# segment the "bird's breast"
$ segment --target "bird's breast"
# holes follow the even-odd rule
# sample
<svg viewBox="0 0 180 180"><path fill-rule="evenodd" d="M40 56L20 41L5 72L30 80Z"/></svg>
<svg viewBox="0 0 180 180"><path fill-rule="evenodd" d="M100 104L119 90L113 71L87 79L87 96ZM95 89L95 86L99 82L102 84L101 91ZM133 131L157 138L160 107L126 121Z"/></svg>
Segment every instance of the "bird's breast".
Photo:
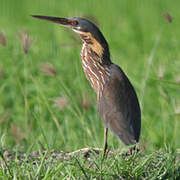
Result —
<svg viewBox="0 0 180 180"><path fill-rule="evenodd" d="M101 95L103 90L103 88L105 84L108 79L109 75L109 70L106 66L106 68L101 64L101 60L99 56L89 47L86 46L86 44L83 44L83 47L81 52L82 66L85 73L86 77L91 85L93 89L94 89L97 94L98 98L98 100Z"/></svg>

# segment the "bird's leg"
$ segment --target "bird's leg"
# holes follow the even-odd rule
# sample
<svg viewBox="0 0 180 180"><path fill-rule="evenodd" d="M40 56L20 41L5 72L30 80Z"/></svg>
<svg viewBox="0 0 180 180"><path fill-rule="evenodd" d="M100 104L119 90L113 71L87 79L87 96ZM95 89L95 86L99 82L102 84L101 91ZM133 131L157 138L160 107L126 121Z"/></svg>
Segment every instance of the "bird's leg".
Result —
<svg viewBox="0 0 180 180"><path fill-rule="evenodd" d="M105 157L108 145L107 142L108 130L109 129L105 127L104 130L104 150L103 159Z"/></svg>

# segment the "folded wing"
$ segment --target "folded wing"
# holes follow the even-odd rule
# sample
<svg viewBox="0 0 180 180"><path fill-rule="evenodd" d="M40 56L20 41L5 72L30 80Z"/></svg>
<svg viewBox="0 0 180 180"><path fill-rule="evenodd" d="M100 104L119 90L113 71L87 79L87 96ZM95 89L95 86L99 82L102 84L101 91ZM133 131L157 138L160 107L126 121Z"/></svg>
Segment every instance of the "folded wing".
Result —
<svg viewBox="0 0 180 180"><path fill-rule="evenodd" d="M101 98L99 100L98 108L100 115L104 122L105 126L110 128L114 134L120 138L124 143L124 144L129 145L134 144L139 141L140 132L141 128L141 117L140 108L135 90L134 89L130 82L124 73L117 65L113 64L112 64L110 68L110 71L111 75L109 81L105 84Z"/></svg>

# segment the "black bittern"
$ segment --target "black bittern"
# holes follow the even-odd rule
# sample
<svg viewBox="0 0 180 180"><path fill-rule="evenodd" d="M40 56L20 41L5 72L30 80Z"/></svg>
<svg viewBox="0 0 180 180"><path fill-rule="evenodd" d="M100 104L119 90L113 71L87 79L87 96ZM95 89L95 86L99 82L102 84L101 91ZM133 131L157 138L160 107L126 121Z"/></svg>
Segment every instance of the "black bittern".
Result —
<svg viewBox="0 0 180 180"><path fill-rule="evenodd" d="M107 148L107 144L108 128L110 128L115 135L122 140L125 145L135 145L139 141L141 126L141 114L137 96L135 91L132 85L123 71L120 67L113 63L110 58L110 54L108 44L103 35L97 26L91 22L83 18L76 17L70 18L61 18L57 17L41 16L33 15L33 17L54 22L69 28L79 35L83 42L83 46L81 52L81 56L82 64L86 77L97 95L97 100L98 110L100 115L104 122L104 155L106 154Z"/></svg>

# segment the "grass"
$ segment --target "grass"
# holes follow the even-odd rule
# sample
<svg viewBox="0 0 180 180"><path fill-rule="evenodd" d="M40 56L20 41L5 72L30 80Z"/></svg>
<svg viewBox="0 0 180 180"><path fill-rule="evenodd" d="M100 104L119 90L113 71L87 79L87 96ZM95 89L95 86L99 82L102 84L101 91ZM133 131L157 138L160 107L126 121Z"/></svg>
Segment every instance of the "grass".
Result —
<svg viewBox="0 0 180 180"><path fill-rule="evenodd" d="M77 177L81 179L124 179L122 178L129 179L179 179L179 171L180 169L176 159L177 156L173 153L169 152L156 151L148 155L143 155L139 153L135 155L127 157L122 155L121 153L115 154L109 158L104 159L100 156L96 154L91 154L90 159L86 159L80 154L74 156L68 160L64 160L60 159L55 161L52 157L52 154L48 156L48 153L40 154L39 158L34 159L32 158L27 162L28 157L26 156L24 161L17 161L11 162L8 166L9 169L2 168L0 172L2 178L5 179L11 178L20 179L60 179L76 179Z"/></svg>
<svg viewBox="0 0 180 180"><path fill-rule="evenodd" d="M180 131L180 60L179 47L180 37L178 20L180 16L178 9L178 0L171 2L167 0L161 1L122 1L114 2L106 0L102 2L91 0L81 2L72 0L59 2L57 0L53 2L41 0L37 1L18 1L2 0L0 8L0 85L0 150L11 150L28 154L34 151L55 150L68 152L87 147L103 147L103 124L97 113L96 104L96 96L84 76L79 55L81 47L78 40L74 40L75 36L65 29L55 24L34 19L28 15L32 14L51 15L63 17L78 16L95 17L110 46L112 61L121 66L128 76L135 88L141 104L142 114L142 130L140 143L142 152L132 157L124 157L116 153L112 158L108 158L103 161L101 157L92 156L88 165L85 159L78 156L70 161L59 161L52 167L47 165L51 159L42 157L33 166L33 161L28 163L19 163L13 160L5 169L1 162L0 176L3 180L12 177L23 179L23 177L31 179L35 177L41 179L60 178L64 179L89 178L117 179L122 177L128 179L178 179L179 167L178 155ZM111 133L108 140L110 149L114 150L124 145ZM172 23L168 23L167 12L173 17Z"/></svg>

